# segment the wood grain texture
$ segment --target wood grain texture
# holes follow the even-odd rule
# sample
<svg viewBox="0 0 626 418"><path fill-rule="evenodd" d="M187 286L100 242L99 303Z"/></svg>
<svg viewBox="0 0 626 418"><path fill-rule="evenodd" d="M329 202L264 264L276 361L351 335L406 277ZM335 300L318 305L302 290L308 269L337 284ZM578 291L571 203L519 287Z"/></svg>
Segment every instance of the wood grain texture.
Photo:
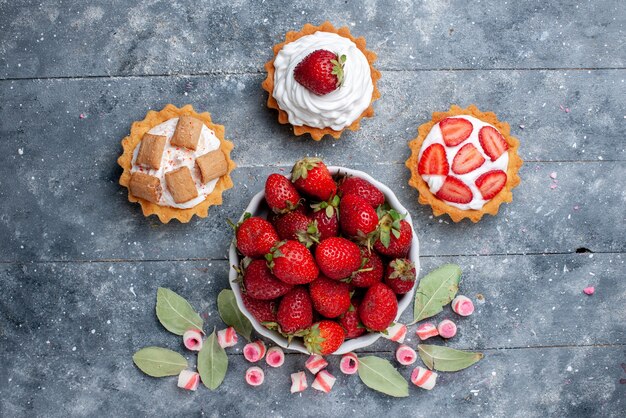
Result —
<svg viewBox="0 0 626 418"><path fill-rule="evenodd" d="M247 0L194 2L186 0L0 1L0 392L0 416L292 416L436 416L613 417L625 415L626 385L621 363L626 363L626 211L626 146L626 94L626 4L617 0L539 2L436 0L294 1L287 8L283 2ZM225 219L237 219L270 172L287 172L296 159L317 154L328 163L363 170L393 188L412 216L421 246L421 275L446 262L458 263L464 269L460 292L476 301L475 315L460 319L447 308L434 319L455 318L460 331L446 346L485 352L486 357L467 371L440 374L436 389L428 393L411 386L409 398L394 401L364 387L355 376L341 375L336 358L330 357L330 370L339 380L328 396L310 389L301 395L289 395L289 374L304 369L305 355L289 354L282 369L268 369L265 385L254 389L244 384L246 362L241 355L243 340L229 351L230 369L223 384L214 394L201 387L195 395L176 388L175 378L153 380L132 365L132 353L145 346L157 345L180 351L195 365L195 356L184 350L179 337L164 331L153 312L158 286L168 287L186 297L201 314L209 330L223 327L216 308L217 292L228 286L226 253L232 234ZM165 225L142 216L139 207L127 202L116 161L132 122L168 103L192 105L226 127L226 138L234 142L235 187L224 194L224 205L210 209L208 219ZM360 131L343 134L341 141L296 138L266 105L263 65L286 31L326 20L348 27L378 54L381 99L375 103L375 118L365 120ZM417 192L407 186L408 143L431 114L450 106L475 104L482 110L495 111L521 141L522 181L511 203L476 225L431 216L430 208L417 205ZM396 344L384 339L362 351L392 360ZM597 288L593 297L581 293L589 285ZM407 344L417 345L412 326ZM400 369L407 379L412 367ZM412 319L409 308L402 321Z"/></svg>
<svg viewBox="0 0 626 418"><path fill-rule="evenodd" d="M357 36L364 36L371 48L379 53L381 69L410 70L521 68L623 68L626 63L623 50L625 5L620 0L539 2L485 1L475 4L460 0L445 1L429 0L420 2L379 0L330 2L298 0L285 7L283 1L206 1L198 8L198 3L178 0L169 2L146 0L135 2L98 0L87 3L76 0L38 3L30 0L0 2L2 39L0 49L7 54L0 57L0 74L6 78L96 76L252 72L261 72L265 61L271 57L271 46L281 40L288 30L297 30L306 23L318 24L328 19L337 26L349 26Z"/></svg>

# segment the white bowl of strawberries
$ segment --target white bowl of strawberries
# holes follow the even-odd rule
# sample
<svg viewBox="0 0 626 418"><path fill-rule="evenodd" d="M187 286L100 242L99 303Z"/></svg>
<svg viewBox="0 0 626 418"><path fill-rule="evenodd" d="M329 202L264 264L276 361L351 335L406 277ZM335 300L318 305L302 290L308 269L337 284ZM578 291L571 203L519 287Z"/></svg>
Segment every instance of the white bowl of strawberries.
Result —
<svg viewBox="0 0 626 418"><path fill-rule="evenodd" d="M265 189L254 196L239 221L229 253L231 267L229 278L240 310L250 321L257 332L282 347L305 353L330 354L343 354L371 345L397 320L412 301L419 269L419 244L409 214L389 188L363 172L342 167L327 167L319 158L304 158L295 164L290 177L271 173L266 182Z"/></svg>

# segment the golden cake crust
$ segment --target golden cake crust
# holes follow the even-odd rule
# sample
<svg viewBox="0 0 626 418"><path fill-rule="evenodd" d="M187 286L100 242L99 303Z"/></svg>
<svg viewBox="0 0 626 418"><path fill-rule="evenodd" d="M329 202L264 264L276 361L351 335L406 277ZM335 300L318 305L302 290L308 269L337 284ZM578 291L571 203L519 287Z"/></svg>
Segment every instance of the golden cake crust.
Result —
<svg viewBox="0 0 626 418"><path fill-rule="evenodd" d="M512 189L520 183L518 172L523 163L522 159L518 156L519 141L510 134L510 127L508 123L499 121L494 112L481 112L475 105L471 105L465 109L453 104L447 112L433 112L431 120L419 126L417 137L408 143L412 153L405 164L412 174L408 184L418 190L419 195L418 202L424 205L430 205L436 217L447 213L454 222L458 222L465 218L469 219L473 222L478 222L485 214L496 215L502 202L512 202ZM427 184L418 172L418 157L423 142L433 126L445 118L460 115L469 115L495 126L505 139L508 145L509 161L507 171L507 182L503 188L494 198L489 201L479 210L463 210L447 204L432 194Z"/></svg>
<svg viewBox="0 0 626 418"><path fill-rule="evenodd" d="M294 31L287 32L284 42L278 44L273 47L274 54L274 58L265 64L265 68L268 74L262 85L263 89L267 91L269 95L267 103L268 107L278 111L278 121L282 124L289 124L287 113L280 108L276 100L273 96L274 84L274 60L284 45L294 41L304 36L310 35L320 31L334 33L349 39L356 44L359 49L365 56L370 66L373 88L372 98L369 107L363 111L361 115L350 125L340 131L337 131L330 128L316 128L305 125L299 126L293 126L294 134L299 136L308 133L314 140L318 141L322 139L325 135L329 135L338 140L345 129L354 131L359 130L360 122L363 117L370 117L374 116L373 102L380 97L380 93L377 87L377 81L381 78L381 73L372 65L378 56L375 53L366 49L366 41L364 37L356 38L352 36L348 27L335 28L330 22L327 21L318 26L307 24L298 32Z"/></svg>
<svg viewBox="0 0 626 418"><path fill-rule="evenodd" d="M230 157L230 153L234 147L233 143L224 138L224 125L213 124L209 112L197 113L190 104L180 108L168 103L162 110L158 111L149 110L144 120L132 122L130 134L121 141L123 152L117 161L123 170L119 183L128 189L130 180L133 154L134 150L141 140L144 134L154 127L170 119L185 115L189 115L201 120L209 128L214 131L216 136L220 141L220 148L226 158L228 165L227 173L218 180L214 190L200 203L192 208L184 209L162 206L134 196L128 190L128 201L137 202L141 205L144 216L156 215L162 223L167 223L174 218L183 223L189 222L194 215L203 218L208 217L208 210L210 206L223 204L222 193L234 186L230 174L236 165Z"/></svg>

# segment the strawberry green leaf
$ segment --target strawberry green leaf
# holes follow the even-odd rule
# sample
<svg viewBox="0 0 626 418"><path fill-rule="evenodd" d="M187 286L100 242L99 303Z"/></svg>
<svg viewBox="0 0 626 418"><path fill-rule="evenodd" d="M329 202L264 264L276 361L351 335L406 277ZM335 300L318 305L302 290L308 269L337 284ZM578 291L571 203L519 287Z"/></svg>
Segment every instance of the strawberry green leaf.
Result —
<svg viewBox="0 0 626 418"><path fill-rule="evenodd" d="M243 314L238 307L233 290L225 289L219 293L217 300L218 310L220 316L225 324L234 327L237 332L249 341L251 340L252 326L250 322Z"/></svg>
<svg viewBox="0 0 626 418"><path fill-rule="evenodd" d="M175 376L188 367L188 361L181 355L171 350L159 347L146 347L136 352L133 356L133 362L141 371L150 376L154 377Z"/></svg>
<svg viewBox="0 0 626 418"><path fill-rule="evenodd" d="M414 311L414 320L411 324L433 316L442 311L443 307L452 301L458 291L461 275L461 268L455 264L445 264L429 273L421 279L415 294Z"/></svg>
<svg viewBox="0 0 626 418"><path fill-rule="evenodd" d="M188 329L196 329L202 331L203 325L203 320L193 308L186 299L169 289L159 287L157 292L156 315L163 326L169 331L177 335L183 335Z"/></svg>
<svg viewBox="0 0 626 418"><path fill-rule="evenodd" d="M419 344L417 348L420 357L426 366L430 369L447 372L453 372L462 370L474 364L484 357L483 353L463 351L442 346Z"/></svg>
<svg viewBox="0 0 626 418"><path fill-rule="evenodd" d="M222 383L228 368L228 358L224 349L218 343L216 334L214 330L205 342L198 355L197 368L204 385L211 390L217 389Z"/></svg>
<svg viewBox="0 0 626 418"><path fill-rule="evenodd" d="M358 374L363 383L370 388L393 397L405 397L409 396L408 387L408 383L403 377L392 365L389 361L375 356L368 356L359 359Z"/></svg>

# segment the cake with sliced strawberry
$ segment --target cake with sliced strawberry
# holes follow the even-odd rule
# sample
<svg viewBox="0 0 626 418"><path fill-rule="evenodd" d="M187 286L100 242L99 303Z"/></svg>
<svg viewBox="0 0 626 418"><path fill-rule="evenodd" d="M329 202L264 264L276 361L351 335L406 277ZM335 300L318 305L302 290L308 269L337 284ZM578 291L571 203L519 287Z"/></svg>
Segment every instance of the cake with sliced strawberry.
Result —
<svg viewBox="0 0 626 418"><path fill-rule="evenodd" d="M517 173L523 162L516 153L519 145L518 140L510 135L509 124L499 121L493 112L480 112L474 105L464 109L453 105L448 112L435 112L431 121L420 126L418 137L409 143L412 153L406 164L411 172L409 184L418 190L420 203L430 205L436 217L446 213L456 222L467 217L475 223L486 213L496 215L502 202L512 202L512 190L520 181Z"/></svg>
<svg viewBox="0 0 626 418"><path fill-rule="evenodd" d="M310 134L314 140L321 140L326 134L338 138L345 129L358 130L362 117L372 117L374 113L372 102L380 97L376 84L381 74L373 66L377 54L365 49L365 38L354 38L347 27L337 29L327 21L320 26L306 25L298 32L288 32L285 41L274 47L275 57L265 65L268 74L262 85L269 94L268 107L278 110L280 123L293 125L295 135Z"/></svg>

